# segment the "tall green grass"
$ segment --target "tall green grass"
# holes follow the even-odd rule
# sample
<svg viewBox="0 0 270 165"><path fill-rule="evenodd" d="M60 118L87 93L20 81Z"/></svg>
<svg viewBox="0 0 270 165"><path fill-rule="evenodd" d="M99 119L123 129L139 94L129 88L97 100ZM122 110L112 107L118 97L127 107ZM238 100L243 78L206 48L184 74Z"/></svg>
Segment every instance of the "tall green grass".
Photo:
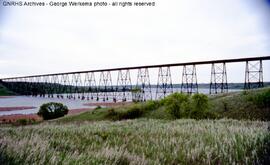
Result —
<svg viewBox="0 0 270 165"><path fill-rule="evenodd" d="M270 138L270 134L268 130L268 124L265 122L258 122L227 120L177 120L171 121L165 120L143 119L137 119L114 122L107 121L75 123L59 125L52 123L20 127L0 127L0 164L101 164L249 164L260 163L260 156L267 153L265 147Z"/></svg>

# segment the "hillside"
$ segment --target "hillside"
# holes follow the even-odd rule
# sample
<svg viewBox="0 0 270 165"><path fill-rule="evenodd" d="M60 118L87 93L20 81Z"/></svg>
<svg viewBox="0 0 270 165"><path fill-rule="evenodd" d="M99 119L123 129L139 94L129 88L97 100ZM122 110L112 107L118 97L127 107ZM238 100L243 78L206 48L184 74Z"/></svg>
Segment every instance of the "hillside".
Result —
<svg viewBox="0 0 270 165"><path fill-rule="evenodd" d="M269 122L261 121L249 121L252 120L269 120L269 104L270 88L266 88L247 92L238 92L213 96L210 97L207 106L202 103L202 98L199 103L203 107L207 107L206 116L201 113L189 117L202 118L199 120L182 118L177 120L172 114L168 113L168 102L173 104L172 100L178 102L177 97L178 99L189 98L184 95L175 94L161 101L149 101L145 103L136 103L130 105L102 108L99 107L94 110L75 115L70 116L26 126L14 126L4 125L0 126L0 164L118 164L269 164L270 142ZM197 104L192 99L191 104ZM197 96L205 98L202 94ZM221 119L223 118L233 118L231 119Z"/></svg>
<svg viewBox="0 0 270 165"><path fill-rule="evenodd" d="M13 92L9 90L0 83L0 96L7 96L14 95L14 93Z"/></svg>
<svg viewBox="0 0 270 165"><path fill-rule="evenodd" d="M258 89L247 92L233 92L225 94L221 94L212 96L209 96L209 112L211 112L211 116L208 117L211 118L218 119L223 118L227 118L243 120L257 120L270 121L270 88L261 88L263 89ZM157 102L147 101L149 102L144 103L122 106L114 108L97 108L96 110L92 111L85 112L77 115L64 117L56 121L60 123L64 122L70 122L77 121L75 122L89 121L112 120L118 120L112 114L110 110L114 110L116 112L122 113L122 115L127 115L127 117L124 116L123 118L129 118L128 116L130 111L139 111L134 117L132 113L130 118L140 118L163 119L172 120L175 118L169 114L166 110L166 106L161 105Z"/></svg>

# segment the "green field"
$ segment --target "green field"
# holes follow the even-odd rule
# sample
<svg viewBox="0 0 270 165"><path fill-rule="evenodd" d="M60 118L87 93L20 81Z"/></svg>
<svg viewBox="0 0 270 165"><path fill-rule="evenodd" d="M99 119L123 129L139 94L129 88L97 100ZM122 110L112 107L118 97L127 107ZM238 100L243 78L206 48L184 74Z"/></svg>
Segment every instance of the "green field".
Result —
<svg viewBox="0 0 270 165"><path fill-rule="evenodd" d="M269 99L270 88L247 92L233 93L214 96L210 97L204 114L196 112L195 102L191 100L191 106L185 106L191 109L189 116L180 116L181 119L176 119L168 110L170 107L170 99L153 102L139 103L130 105L111 108L98 108L94 110L32 125L20 126L4 125L0 126L0 164L268 164L270 160L269 156L270 150ZM195 117L199 119L186 119ZM178 103L177 98L174 102Z"/></svg>
<svg viewBox="0 0 270 165"><path fill-rule="evenodd" d="M0 129L1 159L2 163L7 161L11 164L105 164L208 164L232 164L234 163L247 164L258 162L265 150L264 146L270 139L270 134L267 129L268 125L266 122L258 122L227 120L177 120L171 121L167 120L147 119L134 119L136 120L116 121L118 122L106 121L77 123L65 124L61 125L53 123L49 123L24 127L5 127Z"/></svg>

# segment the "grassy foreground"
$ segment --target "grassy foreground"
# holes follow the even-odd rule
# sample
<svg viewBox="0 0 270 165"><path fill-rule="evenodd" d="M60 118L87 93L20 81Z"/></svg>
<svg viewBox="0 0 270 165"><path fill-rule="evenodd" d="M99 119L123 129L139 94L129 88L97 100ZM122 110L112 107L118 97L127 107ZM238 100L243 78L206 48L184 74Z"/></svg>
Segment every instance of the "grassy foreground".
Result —
<svg viewBox="0 0 270 165"><path fill-rule="evenodd" d="M175 94L160 101L151 101L108 108L98 108L94 110L32 125L20 126L4 125L0 126L0 164L254 164L270 164L270 127L269 123L270 117L270 88L266 88L247 92L230 93L207 97L200 95L187 96L179 94Z"/></svg>
<svg viewBox="0 0 270 165"><path fill-rule="evenodd" d="M228 120L198 120L184 119L171 121L167 120L149 119L134 119L136 120L115 121L108 121L86 122L78 124L74 123L59 125L55 123L50 123L21 127L0 127L0 164L101 164L231 164L235 163L246 164L261 163L259 161L266 151L265 147L270 140L270 135L267 122L259 122Z"/></svg>

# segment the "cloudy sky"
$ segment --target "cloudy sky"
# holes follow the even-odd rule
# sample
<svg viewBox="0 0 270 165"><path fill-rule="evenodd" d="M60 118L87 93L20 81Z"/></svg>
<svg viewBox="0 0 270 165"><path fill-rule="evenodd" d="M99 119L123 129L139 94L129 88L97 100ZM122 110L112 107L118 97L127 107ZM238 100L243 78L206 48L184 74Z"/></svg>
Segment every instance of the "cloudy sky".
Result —
<svg viewBox="0 0 270 165"><path fill-rule="evenodd" d="M78 7L4 7L3 0L0 0L0 77L6 77L63 72L140 65L170 63L216 59L264 56L270 56L270 32L268 28L270 24L269 3L263 0L163 0L155 0L157 6L151 7ZM232 65L228 70L231 81L243 81L244 73L244 65ZM264 68L266 80L270 81L270 65L266 63ZM202 79L209 80L209 68L201 74Z"/></svg>

